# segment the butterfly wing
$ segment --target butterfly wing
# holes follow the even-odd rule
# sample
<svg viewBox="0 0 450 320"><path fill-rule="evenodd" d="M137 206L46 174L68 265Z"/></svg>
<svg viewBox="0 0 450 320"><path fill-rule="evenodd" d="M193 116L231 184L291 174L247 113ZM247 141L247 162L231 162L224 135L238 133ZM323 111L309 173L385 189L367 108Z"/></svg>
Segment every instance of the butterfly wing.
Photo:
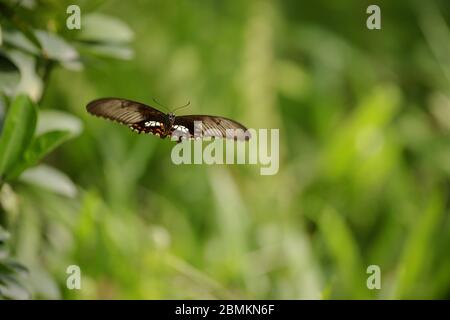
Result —
<svg viewBox="0 0 450 320"><path fill-rule="evenodd" d="M117 98L102 98L90 102L86 107L88 112L94 115L118 122L129 126L131 129L140 133L143 132L158 135L163 135L164 132L165 114L150 106L132 100Z"/></svg>
<svg viewBox="0 0 450 320"><path fill-rule="evenodd" d="M220 137L237 140L248 140L251 136L247 128L238 122L224 117L205 115L188 115L184 116L177 116L171 130L171 134L193 138L197 135L200 135L204 137Z"/></svg>
<svg viewBox="0 0 450 320"><path fill-rule="evenodd" d="M145 104L126 99L116 98L102 98L90 102L87 106L87 111L91 114L121 123L126 125L135 131L149 133L164 137L166 132L165 128L166 118L165 114L154 108ZM176 135L180 137L194 138L197 134L206 137L224 137L237 140L247 140L251 137L246 127L236 121L224 117L204 115L188 115L176 117L173 125L169 132L170 135ZM227 132L228 129L233 131Z"/></svg>

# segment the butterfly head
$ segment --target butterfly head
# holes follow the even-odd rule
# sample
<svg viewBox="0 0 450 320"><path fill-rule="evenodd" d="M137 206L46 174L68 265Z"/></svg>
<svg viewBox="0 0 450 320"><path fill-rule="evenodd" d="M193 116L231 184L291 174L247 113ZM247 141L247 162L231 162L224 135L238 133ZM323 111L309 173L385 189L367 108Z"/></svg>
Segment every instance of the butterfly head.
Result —
<svg viewBox="0 0 450 320"><path fill-rule="evenodd" d="M171 124L173 124L175 120L176 116L173 112L169 112L168 115L168 119Z"/></svg>

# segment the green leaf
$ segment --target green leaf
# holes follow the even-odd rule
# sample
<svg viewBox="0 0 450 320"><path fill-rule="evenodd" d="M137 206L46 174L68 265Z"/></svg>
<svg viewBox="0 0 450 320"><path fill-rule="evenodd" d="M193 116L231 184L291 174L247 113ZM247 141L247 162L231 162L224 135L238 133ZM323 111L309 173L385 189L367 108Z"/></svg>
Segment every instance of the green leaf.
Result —
<svg viewBox="0 0 450 320"><path fill-rule="evenodd" d="M59 145L71 138L72 134L68 131L51 131L43 134L34 139L32 143L28 149L25 156L26 162L30 165L34 165L45 156L55 149Z"/></svg>
<svg viewBox="0 0 450 320"><path fill-rule="evenodd" d="M365 285L365 280L366 270L363 266L358 246L350 229L345 220L338 212L331 208L326 208L322 213L318 221L319 228L331 256L335 262L339 278L343 280L347 296L355 298L366 298L370 297L369 293Z"/></svg>
<svg viewBox="0 0 450 320"><path fill-rule="evenodd" d="M407 241L404 247L402 256L398 266L398 273L393 299L413 299L422 298L425 296L416 288L420 288L420 284L427 282L425 269L426 271L427 262L432 260L432 255L435 250L433 238L442 222L442 215L445 213L443 197L438 193L434 193L430 199L427 208L422 212L421 216L415 219L415 223Z"/></svg>
<svg viewBox="0 0 450 320"><path fill-rule="evenodd" d="M13 102L6 117L4 127L0 137L0 178L4 177L9 172L22 161L24 161L24 153L31 142L35 129L37 117L37 109L34 103L25 95L19 95Z"/></svg>
<svg viewBox="0 0 450 320"><path fill-rule="evenodd" d="M25 275L29 274L29 271L25 266L18 262L10 258L6 258L1 260L0 269L0 273L3 274L20 274Z"/></svg>
<svg viewBox="0 0 450 320"><path fill-rule="evenodd" d="M43 134L34 139L25 153L25 159L20 165L16 166L13 172L7 175L7 179L11 180L17 177L25 170L30 167L35 165L43 158L51 152L58 146L72 137L71 132L67 131L51 131Z"/></svg>

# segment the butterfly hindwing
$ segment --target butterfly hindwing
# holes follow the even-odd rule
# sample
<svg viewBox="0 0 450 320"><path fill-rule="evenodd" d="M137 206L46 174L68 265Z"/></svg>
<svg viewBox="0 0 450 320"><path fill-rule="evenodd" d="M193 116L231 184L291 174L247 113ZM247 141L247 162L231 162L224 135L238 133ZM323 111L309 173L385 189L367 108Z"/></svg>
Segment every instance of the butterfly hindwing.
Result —
<svg viewBox="0 0 450 320"><path fill-rule="evenodd" d="M162 137L164 137L165 130L165 126L163 122L151 120L147 120L146 122L145 120L131 125L129 125L132 130L139 133L147 133Z"/></svg>

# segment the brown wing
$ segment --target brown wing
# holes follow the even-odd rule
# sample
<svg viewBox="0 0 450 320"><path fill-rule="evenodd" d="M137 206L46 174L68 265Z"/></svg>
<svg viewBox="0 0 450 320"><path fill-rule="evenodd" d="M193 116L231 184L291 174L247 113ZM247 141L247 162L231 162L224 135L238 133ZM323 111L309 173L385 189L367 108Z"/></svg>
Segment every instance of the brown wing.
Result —
<svg viewBox="0 0 450 320"><path fill-rule="evenodd" d="M164 124L165 114L150 106L130 100L118 98L102 98L90 102L86 107L88 112L94 115L118 122L129 126L131 129L140 133L142 132L154 134L161 136L164 132Z"/></svg>
<svg viewBox="0 0 450 320"><path fill-rule="evenodd" d="M179 133L183 135L183 133L189 132L189 138L193 138L197 135L200 135L204 137L220 137L238 140L249 140L251 136L246 127L236 121L224 117L204 115L187 115L185 116L177 116L171 130L171 134L175 133L175 134ZM227 130L231 129L233 130L227 133Z"/></svg>
<svg viewBox="0 0 450 320"><path fill-rule="evenodd" d="M125 99L117 98L102 98L90 102L86 107L88 112L94 115L119 122L123 124L129 125L148 120L163 122L165 114L156 109L147 105L137 102Z"/></svg>

